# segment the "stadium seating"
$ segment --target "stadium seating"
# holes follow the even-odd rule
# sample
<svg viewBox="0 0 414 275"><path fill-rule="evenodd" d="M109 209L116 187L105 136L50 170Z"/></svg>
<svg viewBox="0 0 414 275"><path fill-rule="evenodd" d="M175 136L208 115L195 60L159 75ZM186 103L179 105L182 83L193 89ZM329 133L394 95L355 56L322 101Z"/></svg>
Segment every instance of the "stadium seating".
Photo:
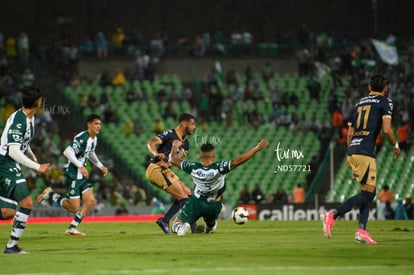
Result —
<svg viewBox="0 0 414 275"><path fill-rule="evenodd" d="M198 129L196 134L189 138L192 149L187 159L198 160L198 148L201 141L211 141L215 146L218 153L217 159L231 159L258 143L260 138L267 138L270 142L269 149L261 152L246 165L230 174L227 179L228 184L224 199L227 203L236 204L238 197L238 192L245 183L251 191L258 182L266 195L275 193L282 187L290 193L297 182L305 183L307 172L276 172L280 165L292 165L292 169L298 169L294 165L307 165L313 156L319 153L319 142L316 134L310 133L295 132L286 128L273 128L266 121L271 111L271 93L267 87L272 87L277 84L290 94L295 92L300 99L298 107L288 106L288 112L306 113L309 118L315 114L320 121L329 122L330 118L327 108L328 93L331 85L330 78L322 78L321 103L310 100L306 86L307 78L300 77L288 74L278 74L266 84L259 74L253 75L264 95L264 100L247 102L249 110L258 110L265 122L260 128L256 130L246 123L241 101L235 102L233 116L233 126L223 127L223 123L217 122L208 122L205 130ZM137 81L129 82L124 87L101 87L97 84L97 80L88 84L82 84L78 87L65 87L65 93L75 105L80 93L89 94L94 91L98 97L104 92L108 94L110 106L117 114L120 120L119 124L104 124L101 136L112 147L113 153L122 158L132 172L145 180L145 168L144 164L147 154L146 142L154 135L152 130L154 119L161 118L163 107L166 103L157 103L156 94L160 85L168 82L169 92L173 89L182 89L183 85L177 75L158 75L153 82L145 81L141 83ZM125 95L129 87L136 87L142 84L148 96L148 102L126 102ZM284 149L303 151L303 159L293 159L277 161L275 149L279 142ZM133 122L138 120L143 124L144 131L140 136L123 134L123 123L129 119ZM172 107L179 113L190 111L188 102L175 101ZM176 123L172 118L164 121L166 129L175 127ZM236 74L238 85L245 87L244 74ZM169 199L165 193L150 186L165 202ZM181 171L177 171L178 176L189 184L189 177ZM232 89L220 83L224 94L232 93ZM85 108L83 115L98 111L90 108Z"/></svg>

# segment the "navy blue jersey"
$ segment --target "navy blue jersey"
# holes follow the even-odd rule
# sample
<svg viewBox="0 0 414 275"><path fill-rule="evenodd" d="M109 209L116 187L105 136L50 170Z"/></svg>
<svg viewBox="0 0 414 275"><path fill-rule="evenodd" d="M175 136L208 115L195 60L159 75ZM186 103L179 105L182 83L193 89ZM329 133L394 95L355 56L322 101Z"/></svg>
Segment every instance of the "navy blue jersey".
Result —
<svg viewBox="0 0 414 275"><path fill-rule="evenodd" d="M348 125L354 128L354 133L347 151L347 155L357 154L375 157L375 141L382 127L382 120L385 115L391 118L393 109L393 104L391 99L377 94L372 94L361 99L353 108Z"/></svg>
<svg viewBox="0 0 414 275"><path fill-rule="evenodd" d="M163 160L167 162L168 162L172 147L173 141L176 140L181 140L181 139L177 134L175 130L176 129L170 129L165 131L160 134L156 135L162 140L162 142L157 149L158 153L163 153L166 157L167 158ZM187 139L183 139L185 140L182 140L182 147L185 151L187 153L189 149L189 143ZM161 160L155 159L153 156L150 160L150 162L155 163Z"/></svg>

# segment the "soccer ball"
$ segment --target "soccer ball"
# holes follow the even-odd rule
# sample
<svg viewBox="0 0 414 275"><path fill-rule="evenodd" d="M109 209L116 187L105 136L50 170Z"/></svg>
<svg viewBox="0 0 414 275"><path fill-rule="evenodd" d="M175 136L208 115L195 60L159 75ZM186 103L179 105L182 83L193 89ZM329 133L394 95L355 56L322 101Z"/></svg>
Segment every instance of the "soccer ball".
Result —
<svg viewBox="0 0 414 275"><path fill-rule="evenodd" d="M243 207L236 207L232 212L231 216L234 223L239 224L239 225L243 224L247 222L249 217L249 214L247 209Z"/></svg>

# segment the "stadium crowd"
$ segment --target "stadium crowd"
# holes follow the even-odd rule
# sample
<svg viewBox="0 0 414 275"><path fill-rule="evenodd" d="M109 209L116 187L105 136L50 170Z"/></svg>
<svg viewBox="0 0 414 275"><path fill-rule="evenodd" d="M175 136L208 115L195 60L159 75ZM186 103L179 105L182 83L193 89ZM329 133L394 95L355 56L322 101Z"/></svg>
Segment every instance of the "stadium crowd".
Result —
<svg viewBox="0 0 414 275"><path fill-rule="evenodd" d="M98 77L100 86L121 86L130 81L154 80L160 60L169 56L191 55L196 58L206 56L224 56L240 58L249 55L264 55L269 58L260 71L253 71L248 65L242 70L230 68L222 76L212 69L203 82L200 97L196 96L195 88L186 84L182 90L166 89L162 85L157 94L158 100L168 102L187 100L201 125L212 121L230 126L234 119L233 110L234 103L240 100L243 104L243 122L255 129L267 125L275 128L286 127L294 131L314 131L319 137L323 148L327 148L327 143L338 128L339 142L351 109L366 83L366 79L375 71L388 76L391 81L391 93L395 106L395 120L401 147L405 151L413 140L412 131L414 122L414 84L411 80L414 73L414 44L410 41L400 41L395 35L386 37L389 43L398 46L400 61L398 66L389 66L381 61L369 38L359 38L340 34L312 33L304 27L297 32L275 38L273 42L278 51L295 57L298 64L298 75L308 78L306 87L312 100L319 102L321 89L320 75L330 75L334 84L329 92L328 107L332 121L319 121L315 116L309 121L304 113L288 112L288 106L297 106L301 99L294 91L286 91L278 85L269 85L274 73L272 65L274 51L263 50L260 42L254 41L254 35L246 31L224 34L219 30L212 34L204 32L192 39L185 37L174 43L170 42L166 33L157 33L151 38L144 37L137 31L124 32L123 27L117 27L112 34L96 33L94 37L87 37L80 44L70 40L60 41L51 45L30 45L30 38L23 32L13 36L0 33L0 62L1 124L19 105L18 88L36 83L36 74L29 69L31 54L45 64L55 63L55 73L64 85L76 87L84 80L79 73L78 63L80 59L96 58L109 60L113 56L123 56L135 61L134 71L123 71L117 67L113 72L104 71ZM58 125L46 110L39 116L34 150L48 153L42 158L54 161L53 169L43 178L32 173L29 182L33 189L52 184L57 188L63 188L61 150L69 140L61 137ZM93 172L92 177L96 183L96 193L99 201L113 205L128 204L149 204L151 198L147 197L141 185L128 178L117 178L112 175L105 180ZM103 94L98 98L93 92L78 99L80 107L100 110L106 123L121 123L113 106L109 105L107 95ZM149 98L143 86L135 90L129 89L124 96L126 101L145 101ZM248 106L264 100L272 100L272 112L264 114L259 110ZM144 130L139 121L124 126L125 134L140 134ZM178 114L168 103L160 115L165 120L169 117L176 119ZM265 81L271 98L265 98L258 84L258 78ZM344 98L338 95L337 88L343 86L348 79ZM232 90L231 95L223 96L222 86ZM245 82L241 85L236 81L237 75L242 75ZM327 64L322 69L318 64ZM103 161L111 161L106 156ZM319 158L326 152L321 151Z"/></svg>

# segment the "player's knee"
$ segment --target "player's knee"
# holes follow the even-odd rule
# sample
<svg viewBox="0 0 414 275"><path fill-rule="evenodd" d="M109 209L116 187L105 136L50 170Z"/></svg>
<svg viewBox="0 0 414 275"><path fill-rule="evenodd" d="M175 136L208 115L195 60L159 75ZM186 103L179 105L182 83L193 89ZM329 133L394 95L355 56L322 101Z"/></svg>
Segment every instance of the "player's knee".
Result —
<svg viewBox="0 0 414 275"><path fill-rule="evenodd" d="M29 196L19 202L19 206L27 209L32 209L33 207L33 201L31 197L32 196Z"/></svg>
<svg viewBox="0 0 414 275"><path fill-rule="evenodd" d="M91 206L95 206L97 202L97 200L95 199L91 199L89 202L89 203Z"/></svg>

